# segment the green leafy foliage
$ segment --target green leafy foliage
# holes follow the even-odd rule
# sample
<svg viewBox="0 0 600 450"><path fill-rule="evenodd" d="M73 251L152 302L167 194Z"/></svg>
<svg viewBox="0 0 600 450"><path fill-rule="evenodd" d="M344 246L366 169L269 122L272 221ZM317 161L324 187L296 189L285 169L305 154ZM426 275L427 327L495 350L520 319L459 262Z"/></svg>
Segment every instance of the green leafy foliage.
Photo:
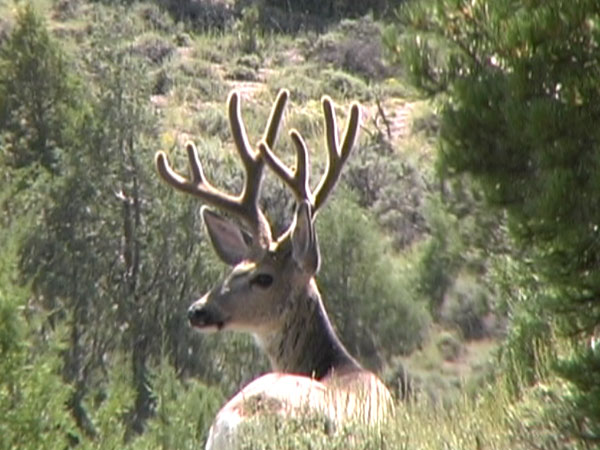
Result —
<svg viewBox="0 0 600 450"><path fill-rule="evenodd" d="M342 69L371 82L384 78L388 72L383 56L383 50L380 27L372 18L366 16L356 20L344 20L324 34L317 37L305 51L307 55L312 57L335 68Z"/></svg>
<svg viewBox="0 0 600 450"><path fill-rule="evenodd" d="M171 207L168 190L159 191L146 148L157 148L154 120L147 102L151 85L145 77L146 63L133 52L137 22L98 9L98 25L90 30L90 46L82 49L79 79L85 79L89 87L87 91L73 89L64 97L76 99L86 120L76 123L68 122L70 139L63 141L58 176L32 186L29 195L38 198L39 213L33 214L32 228L19 248L21 277L31 282L34 303L39 309L52 311L52 323L64 325L68 337L63 352L61 373L72 388L68 404L84 439L99 436L94 416L88 409L88 398L106 382L106 375L119 360L117 348L128 355L134 399L120 419L125 426L125 435L143 431L146 421L153 415L156 405L149 366L163 356L163 347L176 366L189 359L190 349L200 345L186 332L184 312L195 289L204 282L201 275L204 260L192 256L200 249L194 245L198 218L190 203L183 203L180 208ZM56 118L53 111L47 116L50 123ZM172 234L159 232L165 230L177 230ZM198 372L201 368L191 366L190 370ZM191 234L181 238L176 233ZM174 226L183 222L189 227Z"/></svg>
<svg viewBox="0 0 600 450"><path fill-rule="evenodd" d="M373 212L378 222L392 239L393 246L399 250L406 249L425 237L427 226L431 227L435 225L426 223L426 212L428 208L429 175L420 170L405 154L397 154L382 135L378 133L364 140L354 152L343 175L346 182L356 195L360 206Z"/></svg>
<svg viewBox="0 0 600 450"><path fill-rule="evenodd" d="M410 262L395 258L373 219L359 207L351 194L340 189L335 198L319 218L318 229L322 252L322 268L318 279L328 306L344 342L351 351L374 366L381 365L379 352L389 355L410 352L423 341L430 318L425 303L417 290L416 271L412 269ZM403 324L402 328L397 325L399 319Z"/></svg>
<svg viewBox="0 0 600 450"><path fill-rule="evenodd" d="M0 142L2 146L1 154L5 164L17 168L37 164L52 172L56 172L60 155L70 138L71 127L75 120L77 104L76 96L69 95L74 88L66 57L49 34L41 17L35 13L32 5L28 3L18 10L14 29L0 47Z"/></svg>
<svg viewBox="0 0 600 450"><path fill-rule="evenodd" d="M523 384L545 383L555 349L542 346L554 337L541 308L516 314L518 300L538 302L540 295L513 284L515 274L490 274L483 257L502 230L461 187L450 186L443 171L432 176L430 142L440 128L430 114L415 128L426 137L393 139L380 131L375 101L388 108L387 95L406 96L403 79L380 91L377 83L389 73L382 66L378 24L371 19L343 21L323 35L303 31L294 37L266 32L265 19L280 32L286 26L281 17L311 29L343 14L393 2L311 5L323 15L317 19L287 2L272 16L264 1L238 15L231 1L174 1L129 4L64 0L45 4L48 14L20 5L12 32L0 31L0 116L0 151L5 168L0 178L0 224L6 228L6 272L0 265L0 350L5 358L0 361L0 446L26 448L199 448L217 409L244 384L270 368L250 337L224 333L210 336L192 333L185 319L187 306L227 272L205 239L197 202L158 183L151 161L156 150L164 149L179 170L185 171L184 139L195 139L210 180L229 192L239 192L243 178L222 103L233 86L242 90L244 118L251 143L260 138L274 93L283 86L293 91L284 129L297 128L310 146L315 174L324 164L322 115L318 99L326 93L338 100L341 123L349 100L363 100L363 138L348 164L338 190L317 221L323 260L318 280L326 304L343 341L365 366L390 372L390 386L397 384L401 398L408 392L401 363L414 349L434 347L436 352L421 357L435 372L434 382L459 390L460 382L445 375L448 365L460 365L468 347L454 330L428 340L432 318L446 317L453 327L460 326L467 310L466 331L486 312L490 279L506 285L498 296L515 317L509 351L502 354L503 367L512 367L511 378L493 393L454 407L422 401L399 406L399 416L379 429L348 427L335 430L313 418L252 424L247 448L513 448L512 442L535 442L536 433L518 427L519 416L511 416L508 392L529 395ZM293 198L267 175L262 202L276 231L286 228L292 215ZM293 165L293 146L283 132L275 151ZM544 410L542 390L531 397L531 410ZM41 100L43 115L31 126L38 105L32 99ZM547 426L545 418L533 417L532 426ZM595 378L581 376L581 385L590 387ZM37 140L38 130L47 130L46 140ZM547 443L558 442L549 429Z"/></svg>
<svg viewBox="0 0 600 450"><path fill-rule="evenodd" d="M597 125L600 119L598 80L600 76L600 10L597 2L555 0L543 2L441 0L416 2L405 10L404 20L408 31L402 37L389 31L387 42L392 46L402 46L401 57L419 87L429 94L441 94L441 163L447 174L456 175L467 173L473 177L489 205L507 211L508 226L517 246L524 247L532 263L526 266L534 274L522 287L526 292L535 286L535 277L539 277L547 288L530 297L540 310L550 310L562 330L573 336L587 336L600 322L598 263L600 252L597 235L599 221L600 135ZM574 374L598 374L597 358L591 353L577 354L560 364L560 372L577 386L578 412L588 420L588 432L575 434L586 439L597 440L600 415L597 389ZM532 345L539 337L539 321L529 314L532 321L524 321L513 330L522 344ZM521 353L516 359L521 362L528 359Z"/></svg>
<svg viewBox="0 0 600 450"><path fill-rule="evenodd" d="M464 249L464 245L461 241L458 231L458 222L455 217L446 210L439 202L432 199L427 207L428 218L427 222L431 229L431 236L425 246L423 257L420 262L421 266L420 286L424 293L430 300L432 312L437 314L444 301L446 294L452 283L461 265L461 253Z"/></svg>
<svg viewBox="0 0 600 450"><path fill-rule="evenodd" d="M14 222L0 233L0 448L44 449L56 448L55 446L67 446L69 434L76 428L65 405L70 393L70 387L63 383L60 373L60 361L58 354L62 340L62 329L44 331L43 335L38 334L44 322L30 313L28 302L30 295L29 288L18 286L14 281L18 277L17 264L17 254L19 239L27 226L27 221L22 219Z"/></svg>
<svg viewBox="0 0 600 450"><path fill-rule="evenodd" d="M139 438L133 442L132 448L195 449L206 440L208 429L211 424L216 413L224 400L220 391L215 388L211 388L200 382L192 380L183 383L179 380L171 365L163 364L154 372L153 381L154 392L157 397L156 415L148 422L148 430Z"/></svg>

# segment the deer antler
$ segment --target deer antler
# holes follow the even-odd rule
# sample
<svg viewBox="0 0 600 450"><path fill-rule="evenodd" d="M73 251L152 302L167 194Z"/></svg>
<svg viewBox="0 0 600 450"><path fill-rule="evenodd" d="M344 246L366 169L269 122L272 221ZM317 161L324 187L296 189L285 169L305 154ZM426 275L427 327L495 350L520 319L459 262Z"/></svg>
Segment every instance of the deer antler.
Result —
<svg viewBox="0 0 600 450"><path fill-rule="evenodd" d="M343 136L341 146L339 142L337 120L332 100L326 95L322 100L325 119L326 143L328 151L328 161L326 170L313 194L310 189L308 178L310 173L309 166L308 150L305 142L300 134L295 129L290 132L296 150L296 166L294 170L289 169L273 152L268 142L264 140L259 143L258 148L268 166L292 191L298 202L307 200L312 206L314 216L319 208L323 205L339 179L343 165L349 156L357 138L360 120L360 108L357 103L353 103L350 108L350 113Z"/></svg>
<svg viewBox="0 0 600 450"><path fill-rule="evenodd" d="M191 174L191 179L186 178L175 171L170 164L166 155L162 150L156 153L155 161L159 174L169 184L179 190L196 196L213 206L229 213L241 220L248 228L253 237L253 244L263 249L267 248L272 239L270 227L258 204L262 180L264 164L261 154L251 148L241 116L239 94L233 90L228 99L228 110L230 125L235 145L245 170L245 182L242 192L236 196L231 195L215 188L205 177L195 145L190 141L186 146ZM274 104L263 135L262 141L271 147L275 141L289 95L288 91L282 90L278 95Z"/></svg>

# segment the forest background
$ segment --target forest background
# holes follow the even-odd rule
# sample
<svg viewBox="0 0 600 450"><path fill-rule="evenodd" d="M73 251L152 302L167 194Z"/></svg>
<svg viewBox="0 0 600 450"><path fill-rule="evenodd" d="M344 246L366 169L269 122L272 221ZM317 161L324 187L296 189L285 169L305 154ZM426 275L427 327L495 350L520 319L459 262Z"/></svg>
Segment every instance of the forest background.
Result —
<svg viewBox="0 0 600 450"><path fill-rule="evenodd" d="M301 421L276 432L264 425L248 448L528 449L597 448L600 438L600 230L600 3L592 0L425 0L403 1L152 0L140 1L39 0L16 2L1 0L0 5L0 309L0 448L201 448L212 419L225 400L269 366L249 337L226 334L200 335L186 324L186 308L224 273L203 231L198 202L161 185L153 165L153 153L162 148L183 168L183 142L194 139L213 182L234 191L243 181L225 115L225 100L231 88L241 92L243 115L252 141L258 138L279 88L292 91L284 127L297 128L309 143L317 172L324 166L321 95L331 95L342 117L349 101L358 100L363 106L362 135L335 195L317 222L324 264L317 279L335 327L350 351L385 380L397 397L398 415L381 431L350 429L331 437ZM293 204L280 183L267 179L263 204L276 230L286 226ZM275 149L290 163L294 150L284 134Z"/></svg>

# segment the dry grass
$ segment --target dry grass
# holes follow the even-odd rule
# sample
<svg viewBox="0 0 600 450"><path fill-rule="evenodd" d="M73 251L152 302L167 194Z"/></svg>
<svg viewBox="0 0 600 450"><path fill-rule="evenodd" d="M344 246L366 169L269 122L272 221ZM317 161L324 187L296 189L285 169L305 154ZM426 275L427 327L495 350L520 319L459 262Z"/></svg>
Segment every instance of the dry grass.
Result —
<svg viewBox="0 0 600 450"><path fill-rule="evenodd" d="M483 387L476 396L461 395L451 404L433 403L423 398L416 401L398 404L395 417L388 423L378 429L352 425L333 431L313 418L299 419L284 422L273 418L262 418L249 425L242 448L263 449L358 449L433 450L449 449L466 450L496 450L542 448L547 449L580 449L576 443L568 440L557 425L561 420L560 415L566 413L565 405L548 403L549 399L556 398L565 388L558 380L554 379L525 389L523 398L517 401L509 393L502 380L493 382Z"/></svg>

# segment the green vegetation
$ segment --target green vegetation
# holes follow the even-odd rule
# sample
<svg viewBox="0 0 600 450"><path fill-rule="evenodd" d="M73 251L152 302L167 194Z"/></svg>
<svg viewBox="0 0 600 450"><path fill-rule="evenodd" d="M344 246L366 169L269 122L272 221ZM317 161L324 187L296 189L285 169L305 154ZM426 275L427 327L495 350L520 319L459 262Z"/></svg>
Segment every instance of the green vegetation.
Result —
<svg viewBox="0 0 600 450"><path fill-rule="evenodd" d="M362 134L337 191L316 222L323 256L318 280L328 311L343 342L367 366L380 374L398 396L397 415L378 430L349 426L334 433L315 417L288 421L268 417L248 428L246 448L551 449L594 448L600 438L599 352L588 344L600 325L598 262L599 145L600 11L595 1L550 0L545 2L435 0L351 2L202 1L124 2L73 0L2 3L0 7L0 233L0 448L200 448L218 408L246 383L269 368L249 337L228 334L200 335L186 325L186 308L224 272L204 234L197 202L161 185L151 163L156 150L164 149L179 168L185 166L184 141L195 140L211 182L235 192L243 181L223 105L231 88L241 91L243 115L251 142L258 140L277 90L286 86L292 92L284 126L300 130L310 149L315 173L324 169L325 157L320 96L329 94L338 104L341 121L349 101L359 100L363 107ZM264 204L275 230L282 230L290 219L292 199L272 176L265 181ZM295 155L289 138L282 132L275 150L289 164Z"/></svg>
<svg viewBox="0 0 600 450"><path fill-rule="evenodd" d="M17 277L17 244L22 236L22 229L27 227L25 218L3 232L0 238L1 257L0 262L0 368L2 375L0 382L0 448L8 448L41 449L63 447L68 443L71 434L75 429L75 423L66 408L56 408L55 405L65 405L70 393L70 387L63 383L60 376L60 360L59 356L64 338L62 329L45 331L46 314L28 310L29 290L19 286L14 282Z"/></svg>
<svg viewBox="0 0 600 450"><path fill-rule="evenodd" d="M514 249L503 252L513 270L526 272L528 276L505 273L520 301L507 305L514 315L505 352L523 368L524 381L528 384L536 382L536 352L556 345L557 334L575 347L573 352L562 353L555 347L553 371L570 383L566 398L572 405L573 419L563 424L567 434L584 445L597 443L600 438L600 393L597 382L600 354L587 345L600 323L598 264L600 252L597 235L600 168L598 161L600 135L597 124L600 119L598 81L600 70L600 9L596 1L515 2L509 1L468 3L459 1L415 2L405 10L406 32L401 35L390 30L389 39L399 52L417 85L440 102L441 169L450 177L468 176L473 182L469 190L482 194L487 207L506 212L506 226Z"/></svg>

